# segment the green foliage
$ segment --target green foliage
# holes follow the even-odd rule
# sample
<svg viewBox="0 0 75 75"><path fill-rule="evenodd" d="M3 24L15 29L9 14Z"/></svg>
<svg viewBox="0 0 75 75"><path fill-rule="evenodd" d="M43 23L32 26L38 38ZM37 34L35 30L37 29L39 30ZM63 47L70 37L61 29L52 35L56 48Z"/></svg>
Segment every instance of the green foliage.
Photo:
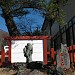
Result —
<svg viewBox="0 0 75 75"><path fill-rule="evenodd" d="M66 23L64 19L65 15L64 11L61 9L60 8L60 3L62 5L66 4L68 0L50 0L50 2L48 4L46 0L43 0L42 4L41 4L46 13L45 14L45 15L50 22L50 19L56 20L55 19L58 21L59 25L65 25Z"/></svg>
<svg viewBox="0 0 75 75"><path fill-rule="evenodd" d="M60 25L66 25L65 18L66 17L65 13L61 8L60 11L60 16L58 16L57 21L59 24Z"/></svg>
<svg viewBox="0 0 75 75"><path fill-rule="evenodd" d="M24 11L23 9L28 7L28 8L32 7L30 8L35 8L43 10L47 13L43 14L48 17L48 19L52 18L53 19L58 18L60 8L59 10L59 4L63 4L67 2L67 0L51 0L47 2L47 0L1 0L0 3L2 7L6 7L7 7L7 12L12 14L13 15L19 17L17 16L22 16L22 15L30 13L28 11ZM8 8L9 8L9 9L8 10ZM5 9L6 9L6 8L5 8Z"/></svg>
<svg viewBox="0 0 75 75"><path fill-rule="evenodd" d="M13 14L15 16L23 15L29 13L29 12L23 10L23 9L28 7L28 8L32 7L30 8L35 8L43 10L46 12L45 15L46 16L50 19L51 18L56 19L54 18L58 18L60 8L59 10L59 4L62 3L60 4L64 3L63 4L67 2L67 0L51 0L47 2L47 0L2 0L0 1L1 7L2 7L7 7L7 12ZM9 9L8 10L8 8L9 8ZM6 8L5 8L5 9L6 9Z"/></svg>

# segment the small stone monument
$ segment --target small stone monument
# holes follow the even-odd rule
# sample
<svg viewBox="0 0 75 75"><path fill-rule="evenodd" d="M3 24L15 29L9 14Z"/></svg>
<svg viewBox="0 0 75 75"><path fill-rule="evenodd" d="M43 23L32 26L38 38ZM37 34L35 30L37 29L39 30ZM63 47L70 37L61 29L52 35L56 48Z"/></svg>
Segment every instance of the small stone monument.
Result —
<svg viewBox="0 0 75 75"><path fill-rule="evenodd" d="M61 49L57 50L57 57L56 55L57 61L57 69L59 67L67 69L71 68L70 67L70 59L69 55L66 44L61 44Z"/></svg>

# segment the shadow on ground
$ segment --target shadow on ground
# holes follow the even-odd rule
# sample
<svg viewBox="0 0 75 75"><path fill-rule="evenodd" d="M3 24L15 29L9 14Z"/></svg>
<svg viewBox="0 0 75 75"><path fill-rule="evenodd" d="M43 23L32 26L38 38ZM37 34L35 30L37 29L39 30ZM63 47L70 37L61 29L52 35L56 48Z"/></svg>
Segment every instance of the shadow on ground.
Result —
<svg viewBox="0 0 75 75"><path fill-rule="evenodd" d="M43 69L43 64L38 62L32 62L30 63L29 63L25 66L29 69L33 69L32 70L36 69L39 70Z"/></svg>

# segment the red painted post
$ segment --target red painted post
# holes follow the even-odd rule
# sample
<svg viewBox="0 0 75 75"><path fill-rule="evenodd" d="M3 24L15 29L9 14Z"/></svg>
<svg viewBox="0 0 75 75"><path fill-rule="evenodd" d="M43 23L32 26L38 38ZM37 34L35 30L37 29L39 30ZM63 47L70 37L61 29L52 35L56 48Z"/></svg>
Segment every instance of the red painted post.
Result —
<svg viewBox="0 0 75 75"><path fill-rule="evenodd" d="M2 53L1 51L0 59L1 61L2 59ZM2 62L0 61L0 67L2 64Z"/></svg>
<svg viewBox="0 0 75 75"><path fill-rule="evenodd" d="M75 45L73 45L73 50L75 50Z"/></svg>
<svg viewBox="0 0 75 75"><path fill-rule="evenodd" d="M74 64L75 62L75 51L74 53Z"/></svg>
<svg viewBox="0 0 75 75"><path fill-rule="evenodd" d="M72 46L70 46L70 50L72 50Z"/></svg>
<svg viewBox="0 0 75 75"><path fill-rule="evenodd" d="M5 62L5 52L3 48L1 55L1 63Z"/></svg>
<svg viewBox="0 0 75 75"><path fill-rule="evenodd" d="M2 64L2 62L0 62L0 67Z"/></svg>
<svg viewBox="0 0 75 75"><path fill-rule="evenodd" d="M73 61L73 55L71 51L70 55L70 59L72 63Z"/></svg>
<svg viewBox="0 0 75 75"><path fill-rule="evenodd" d="M47 39L44 39L43 43L44 45L44 64L47 64Z"/></svg>
<svg viewBox="0 0 75 75"><path fill-rule="evenodd" d="M9 45L8 56L8 61L11 62L11 41L9 41Z"/></svg>
<svg viewBox="0 0 75 75"><path fill-rule="evenodd" d="M54 48L51 48L51 58L54 60L56 52L55 53ZM56 60L52 63L55 65L56 65Z"/></svg>
<svg viewBox="0 0 75 75"><path fill-rule="evenodd" d="M74 53L74 64L75 62L75 51ZM73 45L73 50L75 50L75 45Z"/></svg>
<svg viewBox="0 0 75 75"><path fill-rule="evenodd" d="M56 65L56 61L55 60L53 64Z"/></svg>
<svg viewBox="0 0 75 75"><path fill-rule="evenodd" d="M51 55L52 59L54 59L55 53L54 48L51 48Z"/></svg>

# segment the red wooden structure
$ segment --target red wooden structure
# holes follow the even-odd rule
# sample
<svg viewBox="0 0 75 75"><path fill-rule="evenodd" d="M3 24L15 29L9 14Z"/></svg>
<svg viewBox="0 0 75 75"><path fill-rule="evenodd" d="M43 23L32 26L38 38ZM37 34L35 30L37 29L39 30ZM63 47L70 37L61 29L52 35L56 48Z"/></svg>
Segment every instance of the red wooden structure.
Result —
<svg viewBox="0 0 75 75"><path fill-rule="evenodd" d="M0 65L4 64L2 63L5 62L5 58L8 57L8 61L11 62L11 40L43 40L44 54L44 64L48 64L48 56L49 54L51 58L54 59L55 57L56 51L55 53L54 48L51 48L51 54L50 52L47 48L47 40L52 38L49 36L18 36L14 37L6 37L5 40L9 40L9 46L8 44L9 48L8 53L5 53L4 48L1 53L1 58ZM70 62L75 63L75 45L74 45L67 47L70 57ZM52 63L56 65L56 60Z"/></svg>
<svg viewBox="0 0 75 75"><path fill-rule="evenodd" d="M43 40L43 45L44 49L43 47L44 51L43 49L44 53L44 64L47 64L48 62L47 63L48 59L48 54L50 54L50 51L47 50L47 40L52 38L49 36L17 36L15 37L6 37L5 40L9 40L9 44L8 47L9 45L8 56L8 61L11 62L11 40ZM1 66L4 61L5 63L5 56L6 54L3 49L1 55L1 60L0 64Z"/></svg>

